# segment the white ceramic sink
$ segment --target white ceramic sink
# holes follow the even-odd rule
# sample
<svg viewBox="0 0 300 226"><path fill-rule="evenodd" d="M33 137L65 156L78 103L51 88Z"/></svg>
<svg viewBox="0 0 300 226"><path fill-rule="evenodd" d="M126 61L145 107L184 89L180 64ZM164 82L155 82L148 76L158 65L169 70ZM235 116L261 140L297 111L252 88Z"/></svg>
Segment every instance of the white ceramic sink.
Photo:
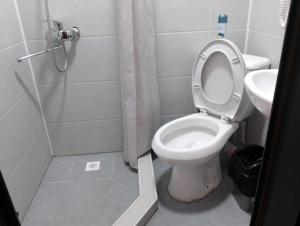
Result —
<svg viewBox="0 0 300 226"><path fill-rule="evenodd" d="M277 79L278 69L273 69L269 70L260 70L251 72L246 75L245 80L245 84L247 93L251 101L258 111L260 111L265 117L269 118L270 116L275 88Z"/></svg>

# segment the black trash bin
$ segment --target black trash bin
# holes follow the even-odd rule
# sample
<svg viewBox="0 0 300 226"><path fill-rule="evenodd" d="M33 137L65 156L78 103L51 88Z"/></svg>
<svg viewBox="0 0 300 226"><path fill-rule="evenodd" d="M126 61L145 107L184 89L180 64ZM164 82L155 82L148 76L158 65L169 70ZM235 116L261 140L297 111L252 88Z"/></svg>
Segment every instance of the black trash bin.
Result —
<svg viewBox="0 0 300 226"><path fill-rule="evenodd" d="M260 170L262 164L264 148L260 146L256 145L249 145L249 146L237 150L232 156L230 161L229 170L229 175L232 179L234 183L234 187L233 192L235 198L241 209L248 212L252 211L254 202L254 198Z"/></svg>

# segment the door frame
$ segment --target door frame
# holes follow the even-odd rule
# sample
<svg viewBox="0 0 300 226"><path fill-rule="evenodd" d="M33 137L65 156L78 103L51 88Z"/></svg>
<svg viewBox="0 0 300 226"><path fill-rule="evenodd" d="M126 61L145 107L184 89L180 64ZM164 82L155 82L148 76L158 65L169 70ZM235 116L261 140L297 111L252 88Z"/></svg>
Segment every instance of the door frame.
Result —
<svg viewBox="0 0 300 226"><path fill-rule="evenodd" d="M291 226L300 225L299 215L300 209L300 0L292 0L291 4L289 17L285 35L278 76L269 127L266 144L263 163L258 185L255 205L250 224L252 226Z"/></svg>
<svg viewBox="0 0 300 226"><path fill-rule="evenodd" d="M0 173L0 225L7 226L19 226L21 225L18 218L18 215L15 209L12 201L10 197L9 192L5 183L5 181L2 175L1 170Z"/></svg>

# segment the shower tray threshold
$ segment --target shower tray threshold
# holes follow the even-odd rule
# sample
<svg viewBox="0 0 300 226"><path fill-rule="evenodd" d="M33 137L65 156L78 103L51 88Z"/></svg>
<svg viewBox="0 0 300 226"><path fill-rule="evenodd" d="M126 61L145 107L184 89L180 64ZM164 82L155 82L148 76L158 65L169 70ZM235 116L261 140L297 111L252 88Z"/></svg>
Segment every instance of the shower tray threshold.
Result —
<svg viewBox="0 0 300 226"><path fill-rule="evenodd" d="M146 224L158 208L158 200L155 181L154 176L152 158L150 152L138 158L138 166L139 188L139 195L137 198L128 208L117 220L112 226L142 226Z"/></svg>

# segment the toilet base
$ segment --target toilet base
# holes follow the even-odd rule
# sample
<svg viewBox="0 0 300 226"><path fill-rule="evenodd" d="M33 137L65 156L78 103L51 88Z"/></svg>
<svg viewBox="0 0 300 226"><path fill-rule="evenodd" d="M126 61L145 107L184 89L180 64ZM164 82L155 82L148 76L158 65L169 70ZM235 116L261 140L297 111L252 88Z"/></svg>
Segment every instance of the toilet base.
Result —
<svg viewBox="0 0 300 226"><path fill-rule="evenodd" d="M200 199L207 195L217 187L221 181L222 177L220 165L219 155L218 155L210 161L202 165L186 166L173 166L172 174L168 188L170 195L175 199L179 201L185 202L189 202Z"/></svg>

